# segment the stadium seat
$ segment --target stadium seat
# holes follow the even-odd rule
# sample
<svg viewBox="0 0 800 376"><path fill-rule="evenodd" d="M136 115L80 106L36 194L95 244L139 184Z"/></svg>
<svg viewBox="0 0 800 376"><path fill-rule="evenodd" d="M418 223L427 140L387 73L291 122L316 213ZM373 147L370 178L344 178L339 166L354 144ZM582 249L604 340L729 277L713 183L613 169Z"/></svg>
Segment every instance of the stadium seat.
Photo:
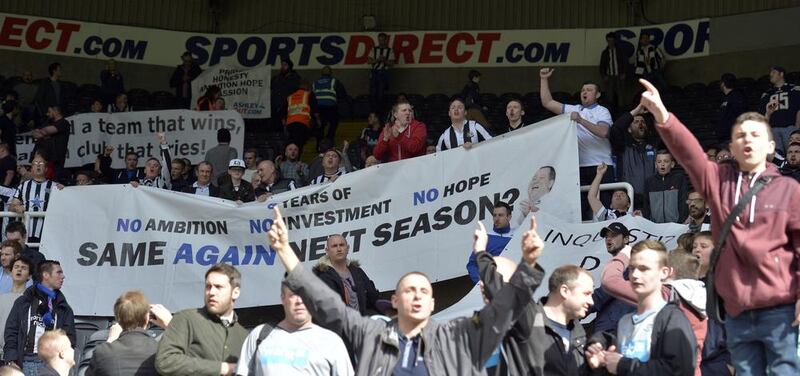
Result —
<svg viewBox="0 0 800 376"><path fill-rule="evenodd" d="M156 91L151 94L151 98L152 100L151 105L153 109L158 110L173 109L178 108L176 99L172 93L164 91Z"/></svg>
<svg viewBox="0 0 800 376"><path fill-rule="evenodd" d="M89 96L97 99L100 95L101 89L98 85L92 84L83 84L78 87L78 96Z"/></svg>
<svg viewBox="0 0 800 376"><path fill-rule="evenodd" d="M371 110L370 100L368 95L359 95L354 99L353 104L353 117L357 119L363 119L367 118Z"/></svg>
<svg viewBox="0 0 800 376"><path fill-rule="evenodd" d="M148 109L151 105L151 100L149 92L143 89L134 88L136 89L131 89L127 92L129 104L136 110L143 110Z"/></svg>
<svg viewBox="0 0 800 376"><path fill-rule="evenodd" d="M785 78L787 82L797 85L800 85L800 74L799 70L794 72L790 72L785 75Z"/></svg>

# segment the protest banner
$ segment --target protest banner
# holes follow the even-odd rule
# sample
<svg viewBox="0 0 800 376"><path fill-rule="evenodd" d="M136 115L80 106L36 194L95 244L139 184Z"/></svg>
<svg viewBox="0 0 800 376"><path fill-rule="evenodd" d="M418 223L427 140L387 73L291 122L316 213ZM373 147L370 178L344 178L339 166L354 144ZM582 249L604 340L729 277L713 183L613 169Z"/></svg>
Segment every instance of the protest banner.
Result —
<svg viewBox="0 0 800 376"><path fill-rule="evenodd" d="M225 101L227 109L233 110L241 114L243 118L269 118L271 110L270 101L270 88L271 76L269 67L260 67L252 69L242 69L224 65L217 65L201 73L192 83L192 103L196 104L200 96L204 94L210 86L218 86L221 90L221 95Z"/></svg>
<svg viewBox="0 0 800 376"><path fill-rule="evenodd" d="M94 163L98 155L103 153L107 146L111 146L115 149L111 155L113 168L124 168L125 153L130 150L136 152L140 158L141 167L149 157L160 158L157 133L165 132L172 157L186 157L194 164L203 161L207 150L217 145L216 136L219 129L229 129L232 137L230 145L242 151L244 136L244 123L240 114L234 111L210 111L202 112L183 110L164 110L162 111L143 111L112 113L88 113L71 116L66 119L70 124L71 131L65 167L72 168ZM34 148L34 140L29 133L17 135L17 162L28 165Z"/></svg>
<svg viewBox="0 0 800 376"><path fill-rule="evenodd" d="M630 231L630 246L641 240L651 239L661 241L669 251L677 246L677 238L682 234L688 232L688 225L671 223L657 224L639 216L624 216L616 220L588 223L570 223L546 213L536 213L537 231L544 242L545 248L537 263L545 270L545 277L533 296L535 300L548 294L547 280L554 269L565 264L574 264L587 269L593 276L596 288L600 286L602 268L612 256L606 251L605 239L599 234L603 228L614 222L622 222ZM485 305L477 284L467 295L458 302L435 315L436 319L443 320L470 315ZM525 225L518 227L501 255L516 261L521 260L521 244L522 234L529 229L530 217L525 219ZM463 258L465 265L469 255L465 254Z"/></svg>
<svg viewBox="0 0 800 376"><path fill-rule="evenodd" d="M243 274L242 295L236 306L245 307L279 304L279 282L285 272L266 243L266 234L272 223L272 207L278 205L283 211L295 250L308 269L323 255L328 234L341 233L350 244L351 259L357 259L381 291L393 289L398 277L410 270L422 270L437 282L465 274L464 263L471 247L473 228L478 220L490 219L493 204L500 199L512 205L526 200L566 221L577 221L580 214L576 128L565 114L478 144L468 150L463 148L375 166L341 176L330 184L311 186L273 196L266 202L238 206L233 202L144 187L133 188L126 185L65 188L49 205L44 229L42 251L50 257L60 260L69 279L63 288L77 315L109 315L113 300L123 291L135 288L143 290L152 301L164 303L173 310L197 306L203 290L203 272L218 261L236 265ZM547 165L558 171L554 183L532 184L537 171ZM73 220L78 213L82 221Z"/></svg>
<svg viewBox="0 0 800 376"><path fill-rule="evenodd" d="M295 69L318 69L326 65L341 69L369 69L368 59L377 41L378 32L269 34L207 34L105 24L23 15L0 13L0 49L96 59L114 59L125 62L167 66L176 66L181 51L189 51L202 67L214 66L220 63L244 67L279 66L281 56L289 56L295 63ZM669 61L710 55L710 19L696 19L665 24L599 29L475 30L453 31L398 31L389 33L389 43L397 63L393 68L514 67L545 65L553 66L594 66L598 64L600 53L606 45L605 34L614 31L620 38L620 47L626 56L632 56L642 32L652 35L654 45L661 47Z"/></svg>

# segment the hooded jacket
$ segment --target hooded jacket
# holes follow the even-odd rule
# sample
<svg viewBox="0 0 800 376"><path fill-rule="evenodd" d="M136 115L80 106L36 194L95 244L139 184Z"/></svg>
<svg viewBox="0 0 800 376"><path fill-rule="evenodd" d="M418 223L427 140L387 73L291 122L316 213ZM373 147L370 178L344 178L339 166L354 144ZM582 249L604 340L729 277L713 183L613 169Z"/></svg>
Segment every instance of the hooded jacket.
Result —
<svg viewBox="0 0 800 376"><path fill-rule="evenodd" d="M354 289L358 297L359 310L362 315L366 314L368 309L377 312L379 312L375 304L380 297L377 289L372 281L360 267L358 261L352 260L348 260L348 267L354 282ZM342 280L339 274L333 267L327 255L324 255L313 269L313 273L329 287L334 291L338 293L343 302L345 300L345 294L347 294Z"/></svg>
<svg viewBox="0 0 800 376"><path fill-rule="evenodd" d="M780 176L776 166L768 163L766 169L760 175L773 179L745 207L742 213L734 223L715 267L722 272L713 274L714 284L728 314L735 317L747 310L766 308L796 303L800 296L800 268L797 261L800 257L800 185L791 178ZM711 210L711 226L715 244L719 242L723 224L729 213L758 176L752 176L741 172L736 164L717 164L709 161L698 141L673 113L665 124L658 124L657 128L664 141L687 171L694 187L702 194Z"/></svg>
<svg viewBox="0 0 800 376"><path fill-rule="evenodd" d="M679 279L665 282L662 287L662 296L668 302L677 304L678 308L682 311L690 324L697 351L696 356L695 376L700 376L701 355L705 341L708 324L706 309L706 290L704 281L692 279ZM602 288L620 300L635 306L636 302L636 295L629 282L623 279L623 271L628 269L630 259L626 253L620 252L610 260L603 270L601 282Z"/></svg>
<svg viewBox="0 0 800 376"><path fill-rule="evenodd" d="M688 181L683 173L674 169L664 176L656 174L646 179L645 184L643 206L643 213L645 217L656 223L682 223L688 215L688 209L686 203L688 192Z"/></svg>
<svg viewBox="0 0 800 376"><path fill-rule="evenodd" d="M382 133L378 138L378 141L373 150L373 156L379 160L390 162L424 155L426 150L427 130L427 126L414 118L405 130L396 137L389 139L389 141L384 141Z"/></svg>
<svg viewBox="0 0 800 376"><path fill-rule="evenodd" d="M42 295L34 284L25 290L22 295L15 301L5 324L4 338L5 342L3 350L5 362L13 361L21 367L25 353L25 348L28 338L28 332L30 328L29 317L36 314L41 314L47 310L47 297ZM53 311L54 327L46 329L64 329L73 347L76 347L76 335L73 311L60 290L56 290L56 296L53 302Z"/></svg>
<svg viewBox="0 0 800 376"><path fill-rule="evenodd" d="M651 337L650 356L648 362L642 362L634 358L621 358L618 364L617 375L623 376L632 375L661 375L690 376L694 374L695 362L697 351L694 335L691 327L686 317L679 307L677 302L669 302L655 316ZM607 332L594 334L587 344L600 343L605 349L614 344L618 347L617 337ZM628 314L621 320L632 320L632 314Z"/></svg>
<svg viewBox="0 0 800 376"><path fill-rule="evenodd" d="M562 339L550 325L544 312L543 305L547 302L545 297L541 303L529 302L525 307L520 316L503 339L502 345L507 375L570 375L588 375L591 371L585 363L585 354L586 334L579 320L573 320L567 325L571 334L569 348L565 349ZM491 301L504 285L502 275L496 272L496 265L492 256L486 252L479 252L477 259L481 279L484 283L484 293L487 299ZM543 269L537 264L535 271L536 282L531 288L532 295L540 284L545 274ZM496 376L500 376L502 367L497 367Z"/></svg>
<svg viewBox="0 0 800 376"><path fill-rule="evenodd" d="M543 276L536 277L536 270L522 262L510 280L490 303L472 316L441 322L430 319L420 332L420 346L429 375L485 376L484 364L498 346L515 319L531 300L530 290ZM300 295L314 320L320 325L347 338L359 361L356 370L356 375L390 376L400 358L399 338L400 334L397 321L387 322L364 317L344 304L339 295L334 293L301 264L291 271L286 279L289 289Z"/></svg>

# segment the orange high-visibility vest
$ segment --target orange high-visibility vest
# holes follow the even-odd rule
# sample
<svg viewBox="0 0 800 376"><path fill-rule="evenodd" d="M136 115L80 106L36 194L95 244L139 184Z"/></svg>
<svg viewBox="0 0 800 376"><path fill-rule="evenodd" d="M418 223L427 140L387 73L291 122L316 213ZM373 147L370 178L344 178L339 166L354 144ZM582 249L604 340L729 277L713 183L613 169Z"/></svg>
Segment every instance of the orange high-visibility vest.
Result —
<svg viewBox="0 0 800 376"><path fill-rule="evenodd" d="M310 127L311 115L311 110L309 100L310 92L302 89L299 89L290 95L288 99L288 107L286 123L287 124L298 122Z"/></svg>

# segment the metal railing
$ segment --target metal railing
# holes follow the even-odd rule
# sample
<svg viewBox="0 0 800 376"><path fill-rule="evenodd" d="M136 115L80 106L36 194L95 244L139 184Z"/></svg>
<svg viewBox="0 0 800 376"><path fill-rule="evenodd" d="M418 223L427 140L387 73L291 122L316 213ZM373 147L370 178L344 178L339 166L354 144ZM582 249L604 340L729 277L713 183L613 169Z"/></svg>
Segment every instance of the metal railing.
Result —
<svg viewBox="0 0 800 376"><path fill-rule="evenodd" d="M598 192L609 191L615 191L620 189L624 189L627 193L630 200L630 205L627 211L627 213L633 214L634 210L634 191L632 185L626 182L618 182L614 183L610 183L600 184ZM590 184L585 186L581 186L580 189L581 193L587 193L590 188Z"/></svg>
<svg viewBox="0 0 800 376"><path fill-rule="evenodd" d="M37 212L29 212L19 213L11 211L0 211L0 218L17 218L22 220L26 225L26 230L30 231L27 227L30 218L44 218L47 213L43 211ZM32 248L38 248L40 245L40 243L31 243L27 243L27 245Z"/></svg>

